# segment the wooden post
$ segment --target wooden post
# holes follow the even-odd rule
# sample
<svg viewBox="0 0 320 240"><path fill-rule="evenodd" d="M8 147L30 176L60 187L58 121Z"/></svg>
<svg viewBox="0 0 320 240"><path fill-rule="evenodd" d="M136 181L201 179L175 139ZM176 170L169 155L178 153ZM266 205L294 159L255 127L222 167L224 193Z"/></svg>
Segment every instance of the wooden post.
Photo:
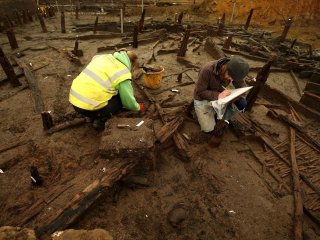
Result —
<svg viewBox="0 0 320 240"><path fill-rule="evenodd" d="M248 30L251 20L253 13L253 9L251 9L248 16L244 29L247 30Z"/></svg>
<svg viewBox="0 0 320 240"><path fill-rule="evenodd" d="M133 48L138 48L138 33L139 29L137 24L134 25L133 40Z"/></svg>
<svg viewBox="0 0 320 240"><path fill-rule="evenodd" d="M79 6L77 2L75 10L75 16L78 21L79 18Z"/></svg>
<svg viewBox="0 0 320 240"><path fill-rule="evenodd" d="M222 35L223 33L224 28L225 24L225 12L220 20L219 18L218 28L218 32L217 30L218 35Z"/></svg>
<svg viewBox="0 0 320 240"><path fill-rule="evenodd" d="M6 19L9 27L13 27L14 25L9 16L6 14L5 17L6 15Z"/></svg>
<svg viewBox="0 0 320 240"><path fill-rule="evenodd" d="M28 18L26 10L22 10L23 23L25 24L28 23Z"/></svg>
<svg viewBox="0 0 320 240"><path fill-rule="evenodd" d="M71 51L74 55L78 57L82 57L83 55L83 51L79 49L79 43L78 38L77 36L75 43L74 49Z"/></svg>
<svg viewBox="0 0 320 240"><path fill-rule="evenodd" d="M280 42L283 42L285 40L289 30L291 26L293 21L293 17L290 18L285 21L285 26L281 36L280 37Z"/></svg>
<svg viewBox="0 0 320 240"><path fill-rule="evenodd" d="M54 126L52 117L49 111L43 111L45 112L41 112L42 121L44 130L48 130L52 127Z"/></svg>
<svg viewBox="0 0 320 240"><path fill-rule="evenodd" d="M65 22L65 18L64 9L62 9L61 12L61 33L66 33Z"/></svg>
<svg viewBox="0 0 320 240"><path fill-rule="evenodd" d="M138 28L139 26L139 32L143 32L142 31L144 27L144 21L146 9L143 9L139 23Z"/></svg>
<svg viewBox="0 0 320 240"><path fill-rule="evenodd" d="M184 13L183 11L181 12L180 13L178 17L178 20L177 21L180 26L182 23L182 21Z"/></svg>
<svg viewBox="0 0 320 240"><path fill-rule="evenodd" d="M15 34L12 28L7 28L6 31L7 36L12 50L16 49L18 48L18 44L16 39Z"/></svg>
<svg viewBox="0 0 320 240"><path fill-rule="evenodd" d="M93 29L93 33L95 34L97 30L98 22L98 18L99 18L97 15L96 17Z"/></svg>
<svg viewBox="0 0 320 240"><path fill-rule="evenodd" d="M225 49L229 49L232 42L232 35L231 35L227 37L224 42L223 48Z"/></svg>
<svg viewBox="0 0 320 240"><path fill-rule="evenodd" d="M256 81L253 88L251 90L248 94L246 98L247 102L247 108L246 106L247 111L250 111L252 109L253 105L257 98L260 91L263 87L268 78L270 72L270 68L274 61L273 59L271 60L265 64L257 74Z"/></svg>
<svg viewBox="0 0 320 240"><path fill-rule="evenodd" d="M40 23L43 33L46 33L47 31L47 30L44 20L42 13L38 13L37 15L39 19Z"/></svg>
<svg viewBox="0 0 320 240"><path fill-rule="evenodd" d="M27 15L30 22L33 22L33 19L32 14L28 9L27 11Z"/></svg>
<svg viewBox="0 0 320 240"><path fill-rule="evenodd" d="M16 9L15 14L19 25L22 26L23 24L19 13Z"/></svg>
<svg viewBox="0 0 320 240"><path fill-rule="evenodd" d="M178 54L178 57L184 57L187 50L188 38L189 40L190 32L190 26L188 26L188 28L186 30L182 41L181 44Z"/></svg>
<svg viewBox="0 0 320 240"><path fill-rule="evenodd" d="M18 79L16 75L12 66L7 58L4 53L1 47L0 48L0 63L6 75L10 82L13 87L21 86L21 84Z"/></svg>

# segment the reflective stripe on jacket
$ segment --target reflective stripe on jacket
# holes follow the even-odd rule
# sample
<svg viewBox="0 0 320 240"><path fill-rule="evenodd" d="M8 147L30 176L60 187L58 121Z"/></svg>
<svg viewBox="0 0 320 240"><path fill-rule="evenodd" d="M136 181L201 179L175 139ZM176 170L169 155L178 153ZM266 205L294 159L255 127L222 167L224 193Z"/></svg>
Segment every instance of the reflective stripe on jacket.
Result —
<svg viewBox="0 0 320 240"><path fill-rule="evenodd" d="M130 71L124 64L119 61L111 54L101 55L95 56L85 69L81 72L79 76L74 79L71 88L69 96L69 100L71 104L82 109L89 110L96 110L101 108L107 105L109 100L118 93L117 88L118 84L132 77Z"/></svg>

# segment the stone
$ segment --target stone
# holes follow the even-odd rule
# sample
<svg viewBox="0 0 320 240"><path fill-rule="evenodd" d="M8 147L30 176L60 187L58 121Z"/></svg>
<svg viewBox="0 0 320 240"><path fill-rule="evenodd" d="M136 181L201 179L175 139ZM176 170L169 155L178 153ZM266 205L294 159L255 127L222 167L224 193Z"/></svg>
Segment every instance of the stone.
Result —
<svg viewBox="0 0 320 240"><path fill-rule="evenodd" d="M52 240L78 240L82 239L89 240L113 240L113 238L108 231L104 230L104 229L84 230L79 230L70 229L63 231L59 231L52 234Z"/></svg>
<svg viewBox="0 0 320 240"><path fill-rule="evenodd" d="M3 240L37 240L34 230L26 228L16 227L6 226L2 226L4 227L0 227L0 239Z"/></svg>
<svg viewBox="0 0 320 240"><path fill-rule="evenodd" d="M186 219L188 214L186 210L183 207L179 206L174 208L170 211L169 212L167 216L167 220L171 226L175 227L175 228L180 226Z"/></svg>

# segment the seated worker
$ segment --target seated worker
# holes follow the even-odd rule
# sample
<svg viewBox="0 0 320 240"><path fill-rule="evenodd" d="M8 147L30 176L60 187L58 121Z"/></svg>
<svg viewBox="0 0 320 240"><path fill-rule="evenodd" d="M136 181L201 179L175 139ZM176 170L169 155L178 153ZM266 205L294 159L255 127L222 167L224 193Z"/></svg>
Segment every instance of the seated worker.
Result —
<svg viewBox="0 0 320 240"><path fill-rule="evenodd" d="M118 112L123 108L134 111L143 111L144 107L142 103L137 103L131 83L132 73L135 69L139 67L138 58L136 54L132 51L121 51L111 54L104 54L94 56L91 61L83 71L73 80L69 96L69 100L76 112L90 118L93 122L93 127L98 130L104 129L106 120Z"/></svg>
<svg viewBox="0 0 320 240"><path fill-rule="evenodd" d="M208 63L201 68L198 76L198 80L196 83L194 93L194 105L197 118L203 132L213 134L209 141L210 147L215 147L219 146L222 140L223 133L224 133L228 126L228 122L233 116L236 110L240 111L244 111L247 104L245 97L240 97L231 104L228 105L223 117L223 118L216 123L214 109L210 106L209 102L228 96L231 92L226 87L232 82L235 88L247 87L243 78L249 73L249 64L241 58L223 58L216 61L212 61Z"/></svg>

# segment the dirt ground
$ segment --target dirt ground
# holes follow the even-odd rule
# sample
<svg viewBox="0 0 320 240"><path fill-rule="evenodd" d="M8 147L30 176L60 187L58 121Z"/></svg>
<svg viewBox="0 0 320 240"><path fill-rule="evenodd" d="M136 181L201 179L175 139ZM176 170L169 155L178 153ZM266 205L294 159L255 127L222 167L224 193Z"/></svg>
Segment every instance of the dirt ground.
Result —
<svg viewBox="0 0 320 240"><path fill-rule="evenodd" d="M207 144L207 136L201 133L200 128L196 120L190 115L185 121L179 132L189 137L188 146L193 158L190 162L184 162L178 154L172 139L162 144L156 143L154 159L141 158L141 163L134 173L147 179L147 186L130 187L122 183L117 184L90 207L70 228L79 229L105 228L116 240L125 239L253 239L293 239L293 195L268 175L249 150L259 151L261 158L270 154L259 140L253 136L238 138L230 128L219 148L213 149ZM98 177L103 176L105 168L111 159L98 157L98 149L103 132L98 132L88 123L49 135L43 131L41 115L36 112L33 95L30 89L25 89L10 97L0 101L0 131L1 149L13 143L20 143L16 147L0 153L0 164L8 161L15 164L3 168L4 173L0 175L0 207L2 211L0 218L0 226L8 225L19 226L30 207L40 200L46 201L47 192L61 192L55 205L47 204L37 217L29 220L22 226L36 229L49 219L47 218L66 205L68 201ZM78 66L67 59L65 51L73 49L74 39L66 39L79 34L89 34L93 32L78 33L73 31L76 24L94 23L95 16L87 14L80 15L80 20L76 20L73 14L66 13L67 34L60 33L60 15L46 19L48 33L42 33L38 22L29 23L22 27L14 28L20 49L12 51L4 34L0 34L0 44L4 51L8 55L24 50L21 60L30 65L37 79L43 102L44 110L51 111L55 118L71 114L75 111L68 102L68 94L73 79L80 73L84 66ZM190 69L182 78L182 83L191 82L188 86L177 86L176 75L187 67L177 62L175 53L156 56L156 64L162 65L165 71L160 90L169 88L161 93L156 90L148 90L158 103L171 97L176 101L192 101L194 86L192 82L197 80L198 69ZM277 104L261 97L251 112L241 113L244 118L255 120L268 131L277 144L284 143L283 147L289 149L289 130L288 126L266 116L268 109L265 104ZM288 73L271 73L267 84L285 93L298 102L299 94L293 81ZM98 39L80 40L80 48L84 53L81 61L85 66L96 53L98 47L119 43L121 38L115 37L108 39ZM151 119L156 133L162 126L160 119L151 108L151 104L134 84L137 100L146 104L147 110L143 113L135 113L125 112L113 118L127 117ZM319 40L313 32L320 29L316 25L312 27L294 28L292 38L297 36L316 47L320 46ZM199 67L212 59L202 46L194 53L190 47L185 57L191 62ZM304 239L320 239L320 227L304 215ZM304 121L303 125L307 131L320 141L319 120L300 113ZM315 205L313 213L320 219L319 195L305 191L304 196L307 206ZM44 181L43 187L31 186L30 169L32 165L37 167ZM153 43L141 44L136 51L141 63L149 58ZM156 20L174 19L173 8L168 8L162 16L146 15ZM0 97L14 91L9 83L1 84ZM99 17L99 23L118 21L118 16L106 15ZM157 48L169 46L178 47L179 41L169 40L158 45ZM251 67L261 67L265 63L247 59ZM319 152L316 152L314 165L316 169L320 168ZM292 188L291 175L287 173L283 180ZM265 29L279 34L280 26L274 27L269 26ZM185 21L202 21L198 16L188 16ZM127 16L127 21L137 21L140 16ZM302 90L308 80L299 79ZM320 182L317 178L319 172L315 172L315 182L319 188ZM171 92L170 88L177 88L179 93ZM21 76L20 81L25 85L26 79ZM4 78L4 73L0 69L0 79ZM256 77L256 72L250 72L249 76ZM144 85L141 77L137 83ZM180 36L175 32L171 36ZM105 34L100 31L96 34Z"/></svg>

